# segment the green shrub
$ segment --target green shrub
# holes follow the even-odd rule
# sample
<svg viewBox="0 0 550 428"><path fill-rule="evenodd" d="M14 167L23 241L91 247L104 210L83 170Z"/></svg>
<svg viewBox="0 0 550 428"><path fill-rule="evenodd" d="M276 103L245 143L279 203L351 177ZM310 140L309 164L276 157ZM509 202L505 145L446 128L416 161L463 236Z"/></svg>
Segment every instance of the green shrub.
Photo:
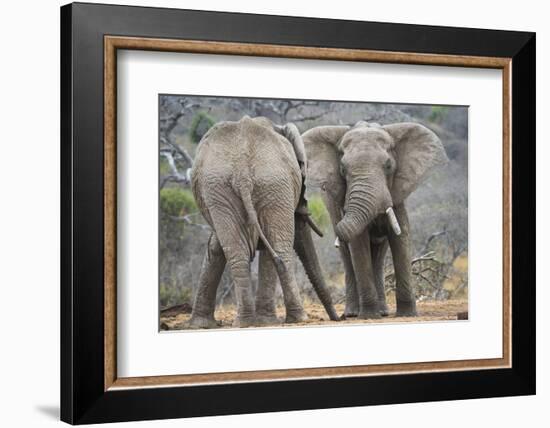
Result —
<svg viewBox="0 0 550 428"><path fill-rule="evenodd" d="M206 133L215 123L214 119L209 115L205 112L199 111L194 117L190 126L190 138L193 143L198 144L202 138Z"/></svg>
<svg viewBox="0 0 550 428"><path fill-rule="evenodd" d="M444 106L432 106L431 111L431 112L428 119L432 122L439 123L447 116L448 112L448 107Z"/></svg>
<svg viewBox="0 0 550 428"><path fill-rule="evenodd" d="M324 232L326 232L326 228L330 223L330 219L329 214L321 197L317 195L310 197L308 203L308 207L311 214L313 220L318 227Z"/></svg>
<svg viewBox="0 0 550 428"><path fill-rule="evenodd" d="M176 187L170 187L168 188L163 188L160 192L160 207L163 212L171 216L178 216L188 214L197 211L197 206L195 200L191 191L187 189L183 189Z"/></svg>

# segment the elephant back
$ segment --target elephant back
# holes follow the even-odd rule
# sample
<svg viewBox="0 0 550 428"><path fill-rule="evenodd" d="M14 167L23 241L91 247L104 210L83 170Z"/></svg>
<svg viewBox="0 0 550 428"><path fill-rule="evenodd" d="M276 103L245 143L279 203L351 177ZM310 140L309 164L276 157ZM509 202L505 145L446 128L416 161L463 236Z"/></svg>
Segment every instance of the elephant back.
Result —
<svg viewBox="0 0 550 428"><path fill-rule="evenodd" d="M276 189L290 197L294 196L295 202L297 203L301 188L302 174L297 157L295 146L285 133L288 127L276 127L266 118L256 118L252 119L245 116L240 122L241 130L247 141L247 154L252 182L258 186L266 185Z"/></svg>
<svg viewBox="0 0 550 428"><path fill-rule="evenodd" d="M283 193L288 192L287 196L295 199L297 203L300 192L302 177L300 169L292 143L277 131L269 120L261 117L255 118L244 116L241 120L234 122L226 121L217 123L206 133L200 141L191 175L193 191L197 200L201 198L201 192L200 188L206 180L211 184L222 186L226 183L231 183L235 186L238 181L245 180L249 181L253 187L269 185L273 188L278 188Z"/></svg>

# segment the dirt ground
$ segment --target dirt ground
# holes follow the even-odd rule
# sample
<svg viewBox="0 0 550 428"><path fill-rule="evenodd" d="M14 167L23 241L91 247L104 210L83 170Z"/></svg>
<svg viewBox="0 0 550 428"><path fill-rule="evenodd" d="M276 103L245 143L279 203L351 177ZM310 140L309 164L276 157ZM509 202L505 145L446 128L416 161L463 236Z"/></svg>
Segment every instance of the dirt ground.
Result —
<svg viewBox="0 0 550 428"><path fill-rule="evenodd" d="M303 325L307 326L322 325L336 325L342 323L354 324L373 323L425 322L436 321L445 321L461 319L467 319L468 304L466 300L448 300L444 301L425 301L417 303L418 317L395 317L395 305L389 304L390 310L390 316L372 320L359 320L352 318L338 322L330 321L321 304L307 301L304 306L309 318L306 322L295 324L281 324L281 326L294 326ZM189 305L181 305L161 312L161 330L187 330L191 309ZM236 306L223 306L216 309L215 317L221 328L231 328L233 320L236 315ZM285 307L278 307L277 313L280 319L284 321ZM336 304L336 310L340 315L344 310L344 304Z"/></svg>

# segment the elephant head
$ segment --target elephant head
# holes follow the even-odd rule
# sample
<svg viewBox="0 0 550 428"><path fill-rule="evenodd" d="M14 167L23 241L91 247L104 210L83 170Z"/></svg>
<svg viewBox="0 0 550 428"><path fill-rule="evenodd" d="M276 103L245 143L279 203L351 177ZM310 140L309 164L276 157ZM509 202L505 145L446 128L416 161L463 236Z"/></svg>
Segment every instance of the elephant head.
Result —
<svg viewBox="0 0 550 428"><path fill-rule="evenodd" d="M400 123L382 126L378 124L360 121L354 126L324 126L314 128L306 132L303 136L309 162L308 178L310 183L322 188L341 210L341 219L335 226L335 233L339 239L348 242L359 236L370 222L379 215L386 213L390 224L397 235L401 232L392 208L402 203L411 194L432 168L447 162L447 156L439 138L425 126L415 123Z"/></svg>

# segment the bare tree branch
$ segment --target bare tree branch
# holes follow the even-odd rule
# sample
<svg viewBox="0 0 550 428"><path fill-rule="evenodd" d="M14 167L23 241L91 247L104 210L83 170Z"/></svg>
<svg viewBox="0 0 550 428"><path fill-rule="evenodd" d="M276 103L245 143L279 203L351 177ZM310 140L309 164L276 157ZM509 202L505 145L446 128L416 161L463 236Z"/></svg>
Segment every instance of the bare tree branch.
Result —
<svg viewBox="0 0 550 428"><path fill-rule="evenodd" d="M317 120L325 116L328 112L324 112L314 115L305 116L297 117L291 119L292 122L301 122Z"/></svg>
<svg viewBox="0 0 550 428"><path fill-rule="evenodd" d="M192 226L205 230L211 230L210 226L206 224L196 223L195 223L190 219L194 216L198 214L199 213L192 213L184 216L168 216L171 220L178 221L182 221L186 224Z"/></svg>
<svg viewBox="0 0 550 428"><path fill-rule="evenodd" d="M416 263L423 261L428 261L435 260L434 253L435 255L434 251L430 251L420 256L412 259L411 264L413 265Z"/></svg>
<svg viewBox="0 0 550 428"><path fill-rule="evenodd" d="M175 182L179 182L188 185L190 184L190 168L187 169L185 174L180 173L176 165L176 162L173 155L170 151L166 150L161 150L160 155L164 157L167 161L170 167L172 174L164 178L161 183L160 188L162 189L166 183L170 181Z"/></svg>
<svg viewBox="0 0 550 428"><path fill-rule="evenodd" d="M160 144L166 146L171 150L161 149L161 155L167 159L172 171L172 177L167 181L177 181L188 184L190 183L186 176L188 174L183 174L179 172L178 165L179 161L183 161L187 167L192 167L193 164L193 160L187 151L171 140L171 134L181 118L190 113L193 108L199 107L199 105L190 102L185 99L180 98L177 102L181 105L181 110L175 114L171 114L160 117L160 121L167 122L162 131L163 135L160 136ZM169 110L167 107L163 110Z"/></svg>
<svg viewBox="0 0 550 428"><path fill-rule="evenodd" d="M435 239L443 235L445 235L449 232L446 229L438 232L436 232L431 234L426 241L423 248L421 252L423 253L428 251L434 239Z"/></svg>
<svg viewBox="0 0 550 428"><path fill-rule="evenodd" d="M163 189L164 187L167 183L172 182L181 183L187 185L188 183L188 181L186 180L182 180L182 179L178 177L173 175L169 175L169 176L164 177L160 184L160 189Z"/></svg>
<svg viewBox="0 0 550 428"><path fill-rule="evenodd" d="M161 143L169 147L173 153L172 154L176 160L183 159L189 167L193 165L193 160L186 150L181 147L175 143L166 138L161 136L160 139ZM161 149L161 152L166 151L166 150Z"/></svg>
<svg viewBox="0 0 550 428"><path fill-rule="evenodd" d="M416 274L429 285L434 289L436 289L440 288L435 285L434 285L432 281L420 272Z"/></svg>

